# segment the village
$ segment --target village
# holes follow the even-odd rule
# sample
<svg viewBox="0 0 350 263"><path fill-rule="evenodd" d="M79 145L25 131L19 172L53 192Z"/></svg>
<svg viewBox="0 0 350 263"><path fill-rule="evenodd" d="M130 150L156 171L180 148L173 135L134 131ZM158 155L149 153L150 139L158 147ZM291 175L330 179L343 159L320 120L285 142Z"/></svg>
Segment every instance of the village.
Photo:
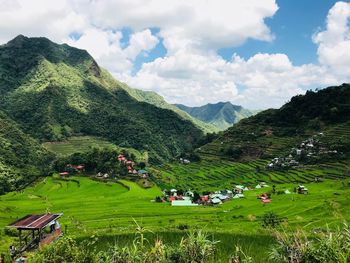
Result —
<svg viewBox="0 0 350 263"><path fill-rule="evenodd" d="M140 178L145 179L149 178L149 174L147 170L145 170L145 165L142 165L142 169L137 170L136 167L135 162L131 160L128 160L126 156L124 154L120 154L116 157L116 161L120 164L121 168L125 170L125 176L128 176L134 178ZM81 174L85 172L85 165L83 164L74 165L72 164L66 164L64 171L59 172L60 177L68 177L77 174ZM113 176L112 173L106 173L98 171L97 173L93 175L94 178L99 179L116 179L116 176Z"/></svg>
<svg viewBox="0 0 350 263"><path fill-rule="evenodd" d="M152 201L157 202L169 202L173 206L197 206L201 205L206 206L212 206L219 205L231 200L236 199L245 198L244 191L253 191L258 189L267 188L271 187L264 182L259 182L255 187L239 185L237 185L231 190L225 189L212 192L205 192L201 195L197 192L188 190L188 191L173 189L168 190L164 188L162 197L158 196ZM257 199L264 204L272 202L272 194L292 194L292 192L287 189L280 191L276 191L276 187L274 184L272 187L272 191L261 193L257 195ZM293 188L293 192L299 194L308 194L308 190L304 185L299 185Z"/></svg>
<svg viewBox="0 0 350 263"><path fill-rule="evenodd" d="M324 143L322 143L321 139L325 133L321 132L317 134L310 137L303 141L297 146L292 148L289 155L286 157L277 157L272 159L271 162L266 165L266 168L271 170L286 169L293 167L298 166L302 163L307 163L321 157L329 156L333 156L339 153L337 150L332 150L328 149Z"/></svg>

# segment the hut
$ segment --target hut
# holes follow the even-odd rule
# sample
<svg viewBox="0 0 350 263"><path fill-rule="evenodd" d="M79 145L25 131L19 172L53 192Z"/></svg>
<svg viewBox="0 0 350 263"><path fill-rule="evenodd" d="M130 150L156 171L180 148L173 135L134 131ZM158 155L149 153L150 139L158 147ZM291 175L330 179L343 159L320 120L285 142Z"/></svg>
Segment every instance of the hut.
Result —
<svg viewBox="0 0 350 263"><path fill-rule="evenodd" d="M12 228L18 230L18 234L19 242L17 252L21 253L29 249L35 248L41 245L49 244L62 235L61 229L58 220L64 213L53 214L47 213L49 214L31 214L19 219L12 223L7 226L7 228ZM48 235L43 229L50 227L50 232Z"/></svg>

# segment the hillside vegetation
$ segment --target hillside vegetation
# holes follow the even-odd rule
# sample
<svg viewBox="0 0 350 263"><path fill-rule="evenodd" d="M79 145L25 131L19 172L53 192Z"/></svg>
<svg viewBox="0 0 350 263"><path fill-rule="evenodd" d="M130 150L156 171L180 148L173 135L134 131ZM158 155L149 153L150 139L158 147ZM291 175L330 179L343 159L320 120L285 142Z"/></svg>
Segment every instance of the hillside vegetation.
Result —
<svg viewBox="0 0 350 263"><path fill-rule="evenodd" d="M230 127L235 123L239 122L240 120L251 116L255 114L255 112L244 108L242 106L234 105L229 102L220 102L215 104L209 104L198 107L189 107L184 105L178 104L174 105L178 108L186 112L190 115L197 119L214 126L220 130L224 130Z"/></svg>
<svg viewBox="0 0 350 263"><path fill-rule="evenodd" d="M181 117L176 113L170 110L157 107L148 103L138 101L133 97L107 72L101 69L94 60L85 50L81 50L64 45L58 45L45 38L27 38L23 36L18 36L13 40L0 47L0 109L7 113L12 119L19 123L20 127L34 137L42 141L58 141L63 140L73 135L91 135L105 138L122 147L129 147L150 152L150 160L155 162L170 159L175 155L190 149L202 136L202 131L191 122Z"/></svg>
<svg viewBox="0 0 350 263"><path fill-rule="evenodd" d="M337 87L331 87L315 92L309 91L304 95L295 96L289 102L279 109L269 109L249 118L241 120L240 122L221 134L211 142L200 148L199 152L204 155L215 156L219 156L233 160L269 159L283 155L288 155L293 147L299 144L303 140L318 133L325 134L322 138L323 143L330 149L335 149L341 154L337 156L345 158L349 155L350 149L350 84L344 84Z"/></svg>
<svg viewBox="0 0 350 263"><path fill-rule="evenodd" d="M22 132L16 124L4 114L0 111L0 195L6 192L20 189L40 176L48 173L49 165L52 157L38 142Z"/></svg>

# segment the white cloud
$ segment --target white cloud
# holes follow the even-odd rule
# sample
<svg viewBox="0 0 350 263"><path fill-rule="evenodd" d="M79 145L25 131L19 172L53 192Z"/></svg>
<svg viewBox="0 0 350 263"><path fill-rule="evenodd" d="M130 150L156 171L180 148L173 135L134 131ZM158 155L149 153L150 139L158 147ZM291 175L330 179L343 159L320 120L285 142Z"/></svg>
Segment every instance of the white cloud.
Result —
<svg viewBox="0 0 350 263"><path fill-rule="evenodd" d="M314 42L319 45L318 48L318 53L320 65L321 64L329 67L329 70L332 70L334 74L342 76L349 76L350 72L350 32L348 22L349 24L350 10L350 3L341 2L337 2L330 10L328 14L326 24L327 22L326 30L315 34L314 38Z"/></svg>
<svg viewBox="0 0 350 263"><path fill-rule="evenodd" d="M242 1L222 0L219 2L215 0L151 0L146 2L142 0L121 0L93 1L91 3L87 0L82 2L75 8L80 8L80 6L88 6L87 11L92 21L99 26L107 28L112 27L120 28L126 26L128 26L136 30L155 27L160 29L160 34L164 39L164 43L169 53L185 48L189 45L199 48L207 48L212 49L233 46L243 43L247 38L269 41L273 38L269 29L264 22L265 17L270 17L276 12L278 8L274 0L248 0Z"/></svg>
<svg viewBox="0 0 350 263"><path fill-rule="evenodd" d="M158 38L153 35L149 29L146 29L146 30L134 33L130 38L129 42L129 46L125 49L125 51L128 57L132 59L135 59L138 54L142 51L148 51L153 49L159 42Z"/></svg>
<svg viewBox="0 0 350 263"><path fill-rule="evenodd" d="M72 32L83 30L87 26L87 22L85 16L72 10L68 2L64 0L51 2L46 0L33 0L29 1L21 0L0 0L0 42L3 43L8 41L18 35L21 34L28 36L44 36L48 37L54 41L60 42Z"/></svg>
<svg viewBox="0 0 350 263"><path fill-rule="evenodd" d="M291 97L311 87L321 87L338 84L349 80L350 72L350 36L348 22L350 14L350 3L338 2L330 9L324 30L315 34L313 40L318 46L319 63L296 66L292 63L286 54L257 54L245 60L235 53L231 61L227 61L217 55L217 48L239 46L249 38L264 41L272 41L274 36L263 20L273 16L278 8L275 0L247 0L243 1L233 0L151 0L147 1L137 0L64 0L60 1L46 0L0 0L0 42L4 43L19 34L30 36L45 36L59 43L67 42L71 45L88 50L101 66L105 67L117 77L134 87L158 92L170 102L194 105L227 100L253 108L278 107ZM143 64L139 72L132 76L135 59L139 54L146 54L155 48L161 40L167 52L166 56L157 58L153 61ZM131 35L123 35L123 28L131 28ZM129 37L129 43L126 47L120 43ZM151 28L156 28L159 32L153 36ZM77 39L70 38L72 34L81 36Z"/></svg>
<svg viewBox="0 0 350 263"><path fill-rule="evenodd" d="M136 76L123 80L138 88L156 91L172 103L183 103L189 105L199 105L210 102L229 101L252 108L259 108L278 107L292 96L304 92L303 88L316 83L328 83L327 74L322 67L312 65L294 66L285 54L258 54L246 60L236 55L228 62L213 53L209 55L191 52L179 52L169 57L159 58L152 62L144 64Z"/></svg>

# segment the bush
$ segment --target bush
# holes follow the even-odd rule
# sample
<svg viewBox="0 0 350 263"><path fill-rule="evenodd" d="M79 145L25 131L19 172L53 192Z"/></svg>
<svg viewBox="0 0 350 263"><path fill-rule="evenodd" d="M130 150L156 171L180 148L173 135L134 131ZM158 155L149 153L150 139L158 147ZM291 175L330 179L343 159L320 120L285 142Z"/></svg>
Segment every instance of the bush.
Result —
<svg viewBox="0 0 350 263"><path fill-rule="evenodd" d="M45 246L36 253L29 256L28 261L30 263L61 263L65 262L74 263L95 263L99 262L99 258L96 254L95 251L91 250L87 244L83 245L78 245L75 240L70 237L62 237L53 244L48 246Z"/></svg>
<svg viewBox="0 0 350 263"><path fill-rule="evenodd" d="M272 212L267 212L262 216L261 221L262 226L266 228L274 228L280 224L282 220L276 213Z"/></svg>

